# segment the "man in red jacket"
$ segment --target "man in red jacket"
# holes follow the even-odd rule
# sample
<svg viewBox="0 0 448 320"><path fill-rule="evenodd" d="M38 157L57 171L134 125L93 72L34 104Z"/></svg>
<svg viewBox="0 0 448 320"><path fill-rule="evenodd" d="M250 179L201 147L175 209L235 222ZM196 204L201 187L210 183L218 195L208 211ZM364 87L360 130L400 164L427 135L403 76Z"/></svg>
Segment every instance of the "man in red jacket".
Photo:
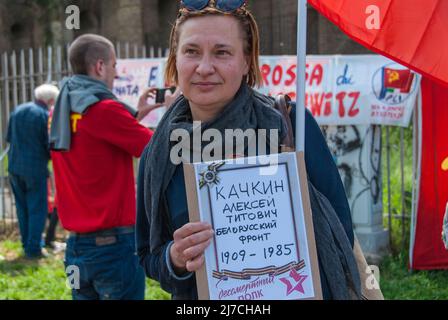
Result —
<svg viewBox="0 0 448 320"><path fill-rule="evenodd" d="M143 299L145 288L144 275L135 252L135 242L134 229L136 213L135 183L133 169L133 157L139 157L151 138L152 132L137 122L161 104L147 104L147 99L155 94L153 89L146 90L140 99L137 112L123 103L118 101L111 91L116 74L116 58L114 48L110 41L100 36L88 34L77 38L69 48L69 57L74 76L63 80L61 94L55 107L51 126L50 141L58 199L59 216L63 227L71 232L67 243L66 260L66 270L78 271L68 275L71 281L73 299Z"/></svg>

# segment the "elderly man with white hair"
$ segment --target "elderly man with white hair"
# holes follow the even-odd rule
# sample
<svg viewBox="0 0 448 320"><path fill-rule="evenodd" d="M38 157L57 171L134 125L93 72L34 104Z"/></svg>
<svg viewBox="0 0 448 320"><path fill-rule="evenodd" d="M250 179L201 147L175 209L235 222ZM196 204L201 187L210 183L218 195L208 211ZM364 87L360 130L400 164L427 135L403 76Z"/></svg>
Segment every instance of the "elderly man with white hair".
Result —
<svg viewBox="0 0 448 320"><path fill-rule="evenodd" d="M10 145L8 157L10 180L16 202L17 213L22 243L26 258L33 259L44 257L41 245L46 218L48 213L47 194L48 162L50 158L48 131L48 120L49 108L55 104L59 91L57 87L49 84L45 84L34 89L35 101L17 106L11 115L8 126L7 141Z"/></svg>

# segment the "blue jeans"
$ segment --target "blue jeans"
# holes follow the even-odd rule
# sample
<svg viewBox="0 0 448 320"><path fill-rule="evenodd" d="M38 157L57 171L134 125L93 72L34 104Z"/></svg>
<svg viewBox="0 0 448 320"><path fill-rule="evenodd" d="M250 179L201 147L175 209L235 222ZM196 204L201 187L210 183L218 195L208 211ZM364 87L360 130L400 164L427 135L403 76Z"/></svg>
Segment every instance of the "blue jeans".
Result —
<svg viewBox="0 0 448 320"><path fill-rule="evenodd" d="M81 236L72 235L68 238L65 261L66 270L68 279L71 280L73 265L79 272L79 282L71 281L73 300L143 300L145 293L145 277L143 268L139 264L135 246L135 233L130 233L126 234L119 234L109 237L100 239L94 236Z"/></svg>
<svg viewBox="0 0 448 320"><path fill-rule="evenodd" d="M42 236L45 226L46 218L48 214L47 193L47 177L27 177L10 174L10 180L15 199L20 232L24 251L27 257L39 257L42 253Z"/></svg>

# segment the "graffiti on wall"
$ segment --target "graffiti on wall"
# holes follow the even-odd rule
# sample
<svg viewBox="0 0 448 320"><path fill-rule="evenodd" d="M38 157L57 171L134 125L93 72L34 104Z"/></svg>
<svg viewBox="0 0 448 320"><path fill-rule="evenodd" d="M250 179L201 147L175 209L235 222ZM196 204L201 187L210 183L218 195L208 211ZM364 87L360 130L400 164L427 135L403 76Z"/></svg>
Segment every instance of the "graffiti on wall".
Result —
<svg viewBox="0 0 448 320"><path fill-rule="evenodd" d="M347 195L352 213L355 217L358 210L367 210L370 205L377 206L381 205L381 177L380 173L381 159L381 131L380 126L359 126L352 125L348 126L322 126L321 128L339 170Z"/></svg>

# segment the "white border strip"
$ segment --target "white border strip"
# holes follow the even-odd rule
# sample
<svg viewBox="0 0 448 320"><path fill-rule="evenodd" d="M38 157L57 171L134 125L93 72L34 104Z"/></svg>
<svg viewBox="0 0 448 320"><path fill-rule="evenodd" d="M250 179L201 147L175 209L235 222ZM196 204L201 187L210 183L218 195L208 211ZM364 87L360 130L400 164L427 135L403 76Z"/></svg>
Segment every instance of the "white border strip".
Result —
<svg viewBox="0 0 448 320"><path fill-rule="evenodd" d="M418 205L420 198L421 163L422 157L422 126L422 90L420 84L420 90L417 98L417 102L416 111L414 114L413 143L413 162L412 205L411 223L410 234L410 239L409 258L410 270L414 270L414 251L416 230L418 210Z"/></svg>

